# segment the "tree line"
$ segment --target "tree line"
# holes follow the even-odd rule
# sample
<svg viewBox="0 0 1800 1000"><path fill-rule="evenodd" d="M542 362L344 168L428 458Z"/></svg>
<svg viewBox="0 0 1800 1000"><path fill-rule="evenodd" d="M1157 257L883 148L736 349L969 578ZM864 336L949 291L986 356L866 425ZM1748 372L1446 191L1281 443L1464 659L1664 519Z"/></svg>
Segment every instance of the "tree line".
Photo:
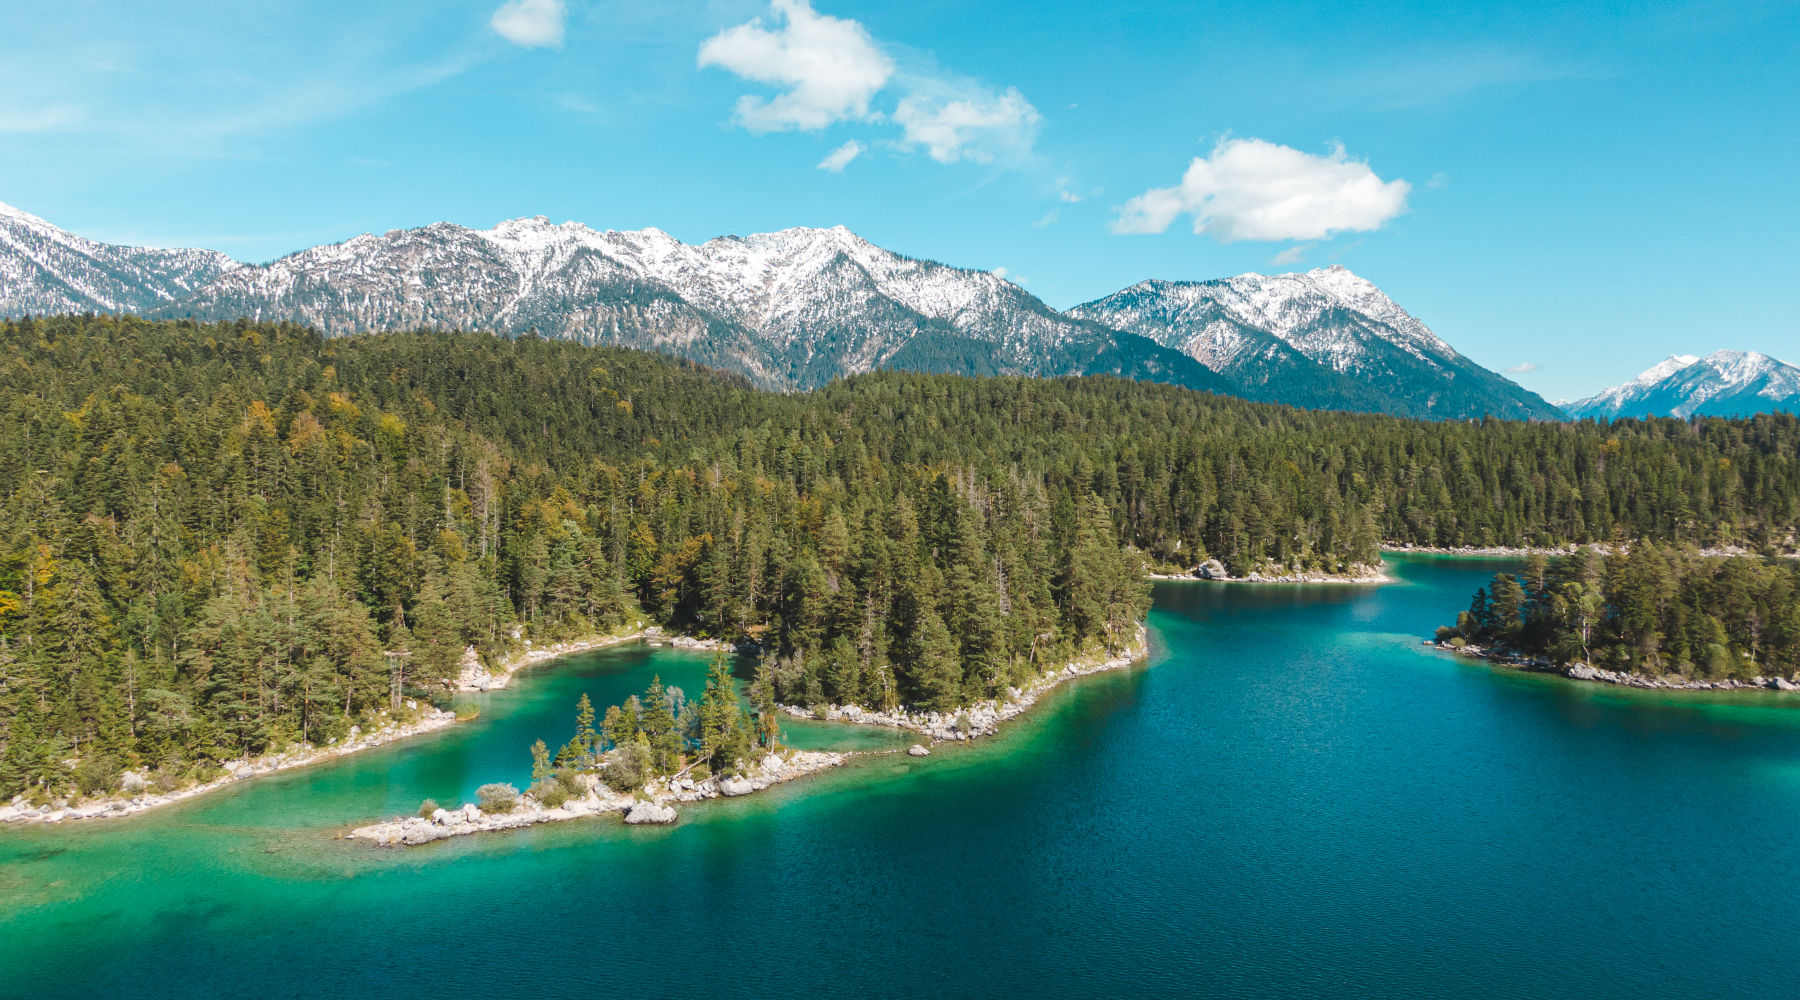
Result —
<svg viewBox="0 0 1800 1000"><path fill-rule="evenodd" d="M1149 605L1143 565L1190 565L1214 556L1238 573L1270 565L1329 570L1376 560L1383 539L1433 545L1584 542L1640 537L1760 546L1790 544L1800 497L1800 427L1792 417L1599 424L1435 423L1303 411L1116 379L963 378L883 371L796 396L757 391L740 378L649 353L528 338L421 332L328 339L299 326L81 316L0 322L0 792L105 787L127 766L181 775L298 739L323 742L454 677L467 646L487 656L640 621L759 646L779 700L948 709L999 693L1076 650L1125 642Z"/></svg>
<svg viewBox="0 0 1800 1000"><path fill-rule="evenodd" d="M1455 625L1438 629L1438 641L1459 646L1472 643L1563 664L1576 662L1653 676L1676 675L1716 679L1795 674L1800 671L1800 562L1790 559L1705 556L1693 550L1641 542L1622 555L1605 556L1590 548L1553 561L1534 555L1523 574L1496 574L1488 586L1479 589Z"/></svg>

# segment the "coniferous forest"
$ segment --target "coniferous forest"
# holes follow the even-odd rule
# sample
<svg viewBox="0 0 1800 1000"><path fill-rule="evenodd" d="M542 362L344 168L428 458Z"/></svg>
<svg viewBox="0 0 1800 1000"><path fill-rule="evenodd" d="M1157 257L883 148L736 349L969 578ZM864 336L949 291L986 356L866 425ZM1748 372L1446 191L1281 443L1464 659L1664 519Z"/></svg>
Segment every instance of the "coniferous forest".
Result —
<svg viewBox="0 0 1800 1000"><path fill-rule="evenodd" d="M1143 569L1218 558L1235 572L1273 566L1334 570L1375 560L1384 541L1429 545L1551 544L1630 540L1788 548L1800 515L1800 422L1791 416L1566 424L1436 423L1296 410L1117 379L976 379L888 372L855 377L800 396L756 391L739 378L642 352L479 334L393 334L328 340L296 326L70 317L0 322L0 797L31 787L101 789L127 766L188 774L296 739L320 742L455 675L466 646L489 655L647 620L684 632L757 643L780 700L950 708L994 693L1075 650L1124 641L1148 608Z"/></svg>
<svg viewBox="0 0 1800 1000"><path fill-rule="evenodd" d="M1523 575L1499 574L1476 594L1455 625L1439 628L1438 641L1453 645L1476 644L1563 664L1579 662L1623 672L1719 679L1800 673L1800 562L1790 559L1719 558L1657 544L1638 544L1621 555L1605 556L1589 548L1555 560L1533 557Z"/></svg>

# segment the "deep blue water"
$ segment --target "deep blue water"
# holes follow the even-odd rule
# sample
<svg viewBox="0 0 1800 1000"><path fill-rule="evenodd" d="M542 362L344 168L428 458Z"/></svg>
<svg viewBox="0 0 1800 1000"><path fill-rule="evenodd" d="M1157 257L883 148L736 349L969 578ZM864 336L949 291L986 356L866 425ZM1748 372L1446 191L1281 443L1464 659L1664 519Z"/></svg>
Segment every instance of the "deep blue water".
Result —
<svg viewBox="0 0 1800 1000"><path fill-rule="evenodd" d="M580 691L604 705L642 687L652 673L697 692L705 657L644 646L581 657L533 673L485 701L482 719L444 734L269 779L127 821L0 833L0 997L167 996L948 996L1793 997L1800 989L1788 956L1800 937L1800 863L1791 843L1800 817L1800 702L1788 695L1658 696L1488 669L1419 646L1499 564L1418 558L1392 562L1403 582L1385 587L1159 585L1151 621L1156 653L1146 666L1067 685L997 739L923 758L889 757L753 797L690 807L674 829L636 830L605 819L384 852L333 837L358 821L412 809L426 795L453 802L487 780L524 778L529 741L566 739ZM892 745L892 733L813 726L793 732L796 743Z"/></svg>

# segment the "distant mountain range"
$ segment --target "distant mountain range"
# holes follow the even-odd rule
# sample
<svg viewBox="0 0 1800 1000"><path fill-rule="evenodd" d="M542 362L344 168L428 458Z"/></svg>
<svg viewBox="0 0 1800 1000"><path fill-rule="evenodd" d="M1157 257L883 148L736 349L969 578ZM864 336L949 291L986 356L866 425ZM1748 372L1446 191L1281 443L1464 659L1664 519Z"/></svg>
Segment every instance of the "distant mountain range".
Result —
<svg viewBox="0 0 1800 1000"><path fill-rule="evenodd" d="M1628 382L1585 399L1558 404L1572 417L1620 418L1658 416L1741 416L1780 410L1800 413L1800 368L1764 354L1748 351L1722 350L1702 358L1691 355L1677 355L1669 357Z"/></svg>
<svg viewBox="0 0 1800 1000"><path fill-rule="evenodd" d="M1368 282L1341 267L1277 276L1248 275L1208 282L1146 282L1063 313L995 274L911 258L879 248L844 228L798 228L687 245L656 229L620 232L534 218L507 221L485 232L443 222L311 248L263 265L244 265L214 251L126 248L83 239L27 213L0 204L0 315L125 311L153 317L297 322L333 335L393 329L446 328L522 333L663 351L742 373L766 388L809 389L841 376L886 368L974 374L1078 375L1109 374L1306 407L1370 411L1431 418L1559 419L1562 414L1544 400L1462 356Z"/></svg>

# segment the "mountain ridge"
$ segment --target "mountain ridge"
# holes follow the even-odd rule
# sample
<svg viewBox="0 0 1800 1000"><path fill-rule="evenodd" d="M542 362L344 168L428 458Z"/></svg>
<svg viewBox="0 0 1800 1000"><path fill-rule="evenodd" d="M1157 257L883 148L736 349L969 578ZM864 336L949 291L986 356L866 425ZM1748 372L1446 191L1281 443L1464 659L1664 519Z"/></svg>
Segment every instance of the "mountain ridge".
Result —
<svg viewBox="0 0 1800 1000"><path fill-rule="evenodd" d="M1560 413L1527 391L1464 358L1371 283L1340 266L1287 275L1244 275L1205 282L1141 282L1101 300L1061 312L999 275L891 252L842 227L798 227L687 244L659 229L604 230L538 216L506 220L485 231L443 221L306 248L264 264L242 264L216 252L115 247L65 233L42 219L8 208L0 212L0 316L39 312L136 312L163 319L293 321L335 336L390 329L478 329L659 350L744 374L762 387L806 390L842 376L891 367L972 374L1065 375L1108 374L1311 408L1358 410L1432 418L1558 419ZM1121 296L1169 296L1187 289L1206 289L1204 315L1185 317L1183 331L1116 307Z"/></svg>
<svg viewBox="0 0 1800 1000"><path fill-rule="evenodd" d="M1572 418L1618 419L1636 417L1744 416L1779 410L1800 413L1800 368L1761 352L1724 349L1703 357L1692 355L1672 355L1627 382L1576 401L1558 404Z"/></svg>
<svg viewBox="0 0 1800 1000"><path fill-rule="evenodd" d="M1307 272L1267 276L1253 273L1203 281L1149 280L1071 309L1070 313L1143 335L1193 356L1243 387L1248 398L1337 409L1353 409L1429 418L1474 418L1487 415L1518 419L1561 419L1562 413L1538 396L1467 359L1372 284L1339 264Z"/></svg>

